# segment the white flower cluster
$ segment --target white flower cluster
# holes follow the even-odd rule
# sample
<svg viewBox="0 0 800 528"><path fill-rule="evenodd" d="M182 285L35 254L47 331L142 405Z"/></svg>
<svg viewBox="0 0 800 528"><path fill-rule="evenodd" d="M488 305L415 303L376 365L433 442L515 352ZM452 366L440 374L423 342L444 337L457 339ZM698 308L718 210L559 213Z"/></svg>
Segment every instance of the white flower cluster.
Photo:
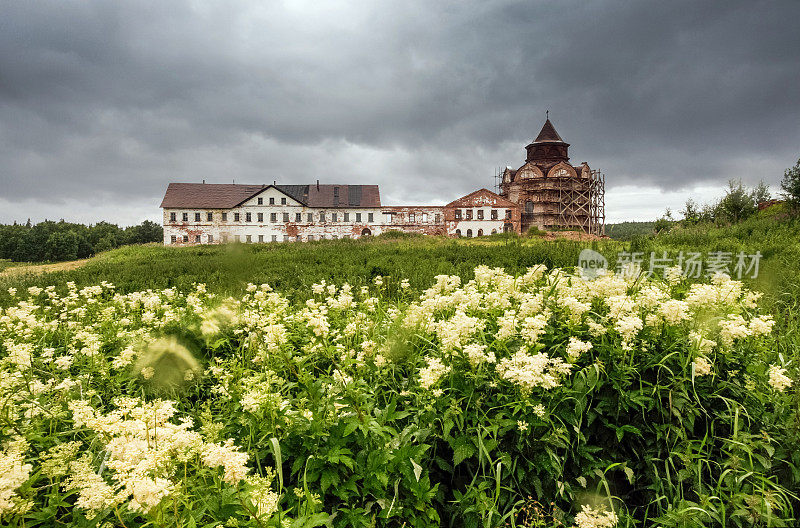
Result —
<svg viewBox="0 0 800 528"><path fill-rule="evenodd" d="M778 392L782 392L792 385L792 380L786 374L786 370L776 365L772 365L768 370L769 382L770 386Z"/></svg>
<svg viewBox="0 0 800 528"><path fill-rule="evenodd" d="M509 358L501 359L497 365L497 370L501 377L519 386L522 391L528 393L535 388L551 389L559 386L561 377L569 373L572 367L569 363L565 363L561 358L550 357L544 353L530 354L519 351Z"/></svg>
<svg viewBox="0 0 800 528"><path fill-rule="evenodd" d="M608 511L603 508L596 509L592 508L588 505L582 505L582 511L577 514L575 519L576 525L574 528L613 528L618 522L618 517L614 512Z"/></svg>

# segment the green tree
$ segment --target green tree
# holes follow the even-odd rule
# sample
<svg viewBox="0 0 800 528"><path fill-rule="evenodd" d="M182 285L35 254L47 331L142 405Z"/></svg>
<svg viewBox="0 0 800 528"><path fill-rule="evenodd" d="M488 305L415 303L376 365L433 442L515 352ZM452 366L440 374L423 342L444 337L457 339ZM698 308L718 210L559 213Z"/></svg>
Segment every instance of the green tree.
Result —
<svg viewBox="0 0 800 528"><path fill-rule="evenodd" d="M757 206L752 192L748 192L741 180L731 180L726 194L716 206L714 218L725 222L736 223L747 218L756 212Z"/></svg>
<svg viewBox="0 0 800 528"><path fill-rule="evenodd" d="M78 248L79 244L78 237L75 231L68 230L66 231L58 231L51 234L46 242L45 255L46 259L50 261L55 261L76 260L78 253Z"/></svg>
<svg viewBox="0 0 800 528"><path fill-rule="evenodd" d="M783 179L781 183L782 194L795 212L800 210L800 160L799 158L794 167L788 168L785 170Z"/></svg>

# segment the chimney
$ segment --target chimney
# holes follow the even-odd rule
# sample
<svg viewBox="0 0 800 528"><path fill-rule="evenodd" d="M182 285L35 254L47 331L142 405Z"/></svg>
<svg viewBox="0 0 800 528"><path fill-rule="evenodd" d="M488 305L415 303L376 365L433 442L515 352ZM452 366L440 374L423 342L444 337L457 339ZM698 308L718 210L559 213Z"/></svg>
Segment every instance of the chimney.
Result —
<svg viewBox="0 0 800 528"><path fill-rule="evenodd" d="M276 186L276 182L274 179L273 184L273 186Z"/></svg>
<svg viewBox="0 0 800 528"><path fill-rule="evenodd" d="M202 182L204 185L206 183L205 179L203 179Z"/></svg>
<svg viewBox="0 0 800 528"><path fill-rule="evenodd" d="M316 182L317 191L319 191L320 184L318 179Z"/></svg>

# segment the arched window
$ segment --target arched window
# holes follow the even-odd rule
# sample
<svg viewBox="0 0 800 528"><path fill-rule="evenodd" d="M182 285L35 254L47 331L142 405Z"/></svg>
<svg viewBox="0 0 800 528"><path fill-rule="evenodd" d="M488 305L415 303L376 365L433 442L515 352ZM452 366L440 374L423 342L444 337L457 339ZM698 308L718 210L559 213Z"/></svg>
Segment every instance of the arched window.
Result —
<svg viewBox="0 0 800 528"><path fill-rule="evenodd" d="M525 208L525 213L530 214L534 212L534 208L533 203L530 199L525 202L524 210Z"/></svg>
<svg viewBox="0 0 800 528"><path fill-rule="evenodd" d="M474 235L473 234L471 229L468 229L467 232L467 237L470 238Z"/></svg>
<svg viewBox="0 0 800 528"><path fill-rule="evenodd" d="M361 233L361 236L371 236L371 232L369 228L364 228Z"/></svg>
<svg viewBox="0 0 800 528"><path fill-rule="evenodd" d="M481 229L479 229L477 233L478 238L479 237L483 236L483 230Z"/></svg>
<svg viewBox="0 0 800 528"><path fill-rule="evenodd" d="M456 230L456 235L457 237L461 237L462 235L461 230L459 229Z"/></svg>
<svg viewBox="0 0 800 528"><path fill-rule="evenodd" d="M497 230L495 229L493 229L491 233L492 235L497 234Z"/></svg>

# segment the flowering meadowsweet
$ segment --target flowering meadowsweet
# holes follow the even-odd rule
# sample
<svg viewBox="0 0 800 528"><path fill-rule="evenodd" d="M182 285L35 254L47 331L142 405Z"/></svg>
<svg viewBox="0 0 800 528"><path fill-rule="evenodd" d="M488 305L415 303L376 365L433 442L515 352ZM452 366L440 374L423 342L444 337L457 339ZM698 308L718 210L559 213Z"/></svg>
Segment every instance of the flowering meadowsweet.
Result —
<svg viewBox="0 0 800 528"><path fill-rule="evenodd" d="M151 366L146 366L146 367L141 368L140 373L145 380L149 380L153 378L155 371L153 367Z"/></svg>
<svg viewBox="0 0 800 528"><path fill-rule="evenodd" d="M575 337L570 337L566 349L566 353L569 358L573 360L577 359L578 357L592 348L592 342L585 342Z"/></svg>
<svg viewBox="0 0 800 528"><path fill-rule="evenodd" d="M786 370L776 365L772 365L768 371L769 380L768 381L770 386L778 392L782 392L792 385L792 381L786 374Z"/></svg>
<svg viewBox="0 0 800 528"><path fill-rule="evenodd" d="M484 363L494 363L496 360L494 352L486 352L486 346L481 344L468 344L463 349L472 367L476 367Z"/></svg>
<svg viewBox="0 0 800 528"><path fill-rule="evenodd" d="M0 453L0 516L5 513L25 511L29 505L24 499L17 494L17 490L29 479L32 469L32 465L24 461L28 445L24 440L16 440L8 443Z"/></svg>
<svg viewBox="0 0 800 528"><path fill-rule="evenodd" d="M712 373L712 367L710 362L706 358L702 357L698 357L693 361L694 375L699 377L709 375Z"/></svg>
<svg viewBox="0 0 800 528"><path fill-rule="evenodd" d="M603 508L596 509L592 508L588 505L583 505L581 512L576 515L575 520L576 524L574 528L613 528L618 522L618 517L614 512L608 511Z"/></svg>
<svg viewBox="0 0 800 528"><path fill-rule="evenodd" d="M427 366L420 369L419 374L420 385L425 388L428 389L438 382L439 379L451 370L451 366L445 366L441 360L433 357L426 358Z"/></svg>
<svg viewBox="0 0 800 528"><path fill-rule="evenodd" d="M497 370L503 378L519 386L523 392L528 393L536 388L551 389L559 386L562 376L570 372L571 366L559 358L551 358L546 353L529 354L520 351L509 358L504 358L497 363Z"/></svg>

